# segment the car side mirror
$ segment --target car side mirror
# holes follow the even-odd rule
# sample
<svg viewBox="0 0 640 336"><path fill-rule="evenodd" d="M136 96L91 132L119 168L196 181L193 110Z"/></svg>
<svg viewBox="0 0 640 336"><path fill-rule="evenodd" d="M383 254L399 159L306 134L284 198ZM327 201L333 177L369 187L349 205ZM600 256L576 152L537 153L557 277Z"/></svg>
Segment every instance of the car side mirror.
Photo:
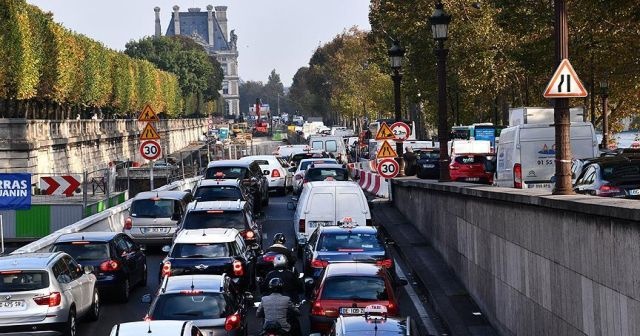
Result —
<svg viewBox="0 0 640 336"><path fill-rule="evenodd" d="M85 274L89 274L93 273L95 269L94 268L93 266L89 265L85 266L83 268Z"/></svg>
<svg viewBox="0 0 640 336"><path fill-rule="evenodd" d="M287 205L287 209L290 210L294 210L298 207L297 206L295 202L288 202Z"/></svg>
<svg viewBox="0 0 640 336"><path fill-rule="evenodd" d="M147 294L149 293L145 294L141 297L141 303L148 304L150 304L152 300L151 294Z"/></svg>
<svg viewBox="0 0 640 336"><path fill-rule="evenodd" d="M169 253L171 249L172 248L168 245L166 245L162 247L162 252Z"/></svg>
<svg viewBox="0 0 640 336"><path fill-rule="evenodd" d="M398 279L395 283L396 286L399 287L405 286L408 285L408 281L405 279Z"/></svg>

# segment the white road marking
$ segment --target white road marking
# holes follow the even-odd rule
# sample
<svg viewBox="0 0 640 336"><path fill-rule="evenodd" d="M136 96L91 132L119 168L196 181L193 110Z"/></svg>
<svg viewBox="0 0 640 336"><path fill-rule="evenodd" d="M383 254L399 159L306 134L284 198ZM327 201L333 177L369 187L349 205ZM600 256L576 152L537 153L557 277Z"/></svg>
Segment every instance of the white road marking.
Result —
<svg viewBox="0 0 640 336"><path fill-rule="evenodd" d="M411 282L406 286L404 287L418 314L418 316L427 330L428 335L439 335L438 331L433 324L429 315L425 308L423 303L414 289L412 284ZM396 258L394 258L394 262L397 266L396 268L399 278L405 279L409 280L403 270L402 262Z"/></svg>

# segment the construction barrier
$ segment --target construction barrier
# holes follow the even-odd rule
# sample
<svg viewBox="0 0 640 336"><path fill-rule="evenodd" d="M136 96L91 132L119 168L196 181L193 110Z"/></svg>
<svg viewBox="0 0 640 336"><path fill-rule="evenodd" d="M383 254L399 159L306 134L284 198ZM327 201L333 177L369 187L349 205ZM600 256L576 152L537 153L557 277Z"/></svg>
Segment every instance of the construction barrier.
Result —
<svg viewBox="0 0 640 336"><path fill-rule="evenodd" d="M357 183L361 186L362 189L376 196L380 197L389 198L389 181L377 174L373 173L363 170L358 169L354 169L353 174L358 177Z"/></svg>

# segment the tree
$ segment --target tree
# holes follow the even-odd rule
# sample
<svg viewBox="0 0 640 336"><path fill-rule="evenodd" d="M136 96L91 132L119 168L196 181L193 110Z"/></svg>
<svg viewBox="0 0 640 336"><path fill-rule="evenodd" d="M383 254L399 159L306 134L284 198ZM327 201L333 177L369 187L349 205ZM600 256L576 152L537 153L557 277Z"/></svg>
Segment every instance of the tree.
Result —
<svg viewBox="0 0 640 336"><path fill-rule="evenodd" d="M254 105L257 98L263 98L265 95L265 86L262 82L258 81L241 81L239 86L240 98L240 109L242 113L248 115L250 107Z"/></svg>
<svg viewBox="0 0 640 336"><path fill-rule="evenodd" d="M284 87L281 81L279 74L277 74L275 69L273 69L268 77L267 83L264 87L264 95L262 98L264 103L269 103L270 107L272 113L277 113L278 102L279 98L284 97Z"/></svg>

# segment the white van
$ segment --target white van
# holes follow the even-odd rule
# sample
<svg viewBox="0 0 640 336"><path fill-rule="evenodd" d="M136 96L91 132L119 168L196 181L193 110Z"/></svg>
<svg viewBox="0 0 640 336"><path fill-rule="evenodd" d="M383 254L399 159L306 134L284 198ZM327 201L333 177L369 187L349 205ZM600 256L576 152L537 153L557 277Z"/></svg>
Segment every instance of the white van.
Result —
<svg viewBox="0 0 640 336"><path fill-rule="evenodd" d="M354 225L358 226L371 225L371 213L368 206L367 200L360 186L354 182L340 181L321 181L317 182L311 182L306 184L300 196L295 213L293 225L296 235L297 247L304 247L308 238L317 226L328 226L339 225L339 222L349 221Z"/></svg>
<svg viewBox="0 0 640 336"><path fill-rule="evenodd" d="M555 128L547 124L525 124L506 128L501 131L497 154L497 163L495 179L495 184L500 187L531 188L551 189L552 185L550 180L555 173ZM592 124L588 122L572 122L570 128L572 159L580 159L596 157L598 153L596 135Z"/></svg>
<svg viewBox="0 0 640 336"><path fill-rule="evenodd" d="M314 135L309 138L309 145L312 150L323 150L328 153L333 155L337 159L339 163L348 163L348 158L345 144L342 137L338 136Z"/></svg>

